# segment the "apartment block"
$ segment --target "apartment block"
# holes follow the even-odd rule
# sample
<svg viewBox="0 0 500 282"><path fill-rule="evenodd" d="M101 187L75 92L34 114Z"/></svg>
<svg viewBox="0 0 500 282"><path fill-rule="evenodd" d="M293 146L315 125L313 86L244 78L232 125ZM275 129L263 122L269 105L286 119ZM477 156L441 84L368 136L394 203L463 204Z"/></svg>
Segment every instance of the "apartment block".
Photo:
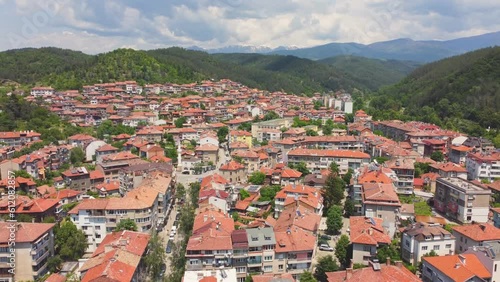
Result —
<svg viewBox="0 0 500 282"><path fill-rule="evenodd" d="M416 266L421 260L422 256L433 251L440 256L453 255L455 250L455 237L449 232L437 224L416 223L416 224L408 226L402 233L401 246L402 258L403 260Z"/></svg>
<svg viewBox="0 0 500 282"><path fill-rule="evenodd" d="M289 206L295 205L296 206L302 206L317 214L321 214L323 210L323 198L319 190L313 187L308 186L300 184L298 185L292 184L284 187L276 194L275 199L275 218L278 218L283 211Z"/></svg>
<svg viewBox="0 0 500 282"><path fill-rule="evenodd" d="M138 188L129 192L122 198L94 199L85 200L68 213L72 221L78 228L84 231L87 241L89 245L86 251L90 253L94 252L107 234L113 232L120 221L124 219L131 219L135 221L140 232L148 232L154 227L156 227L158 216L158 198L160 193L154 189Z"/></svg>
<svg viewBox="0 0 500 282"><path fill-rule="evenodd" d="M273 267L274 266L275 254L276 238L272 227L246 229L249 249L248 256L247 265L249 273L259 272L268 273L272 273L275 271Z"/></svg>
<svg viewBox="0 0 500 282"><path fill-rule="evenodd" d="M466 164L468 179L475 180L483 180L494 181L495 179L500 177L500 152L489 152L487 153L468 153L466 160Z"/></svg>
<svg viewBox="0 0 500 282"><path fill-rule="evenodd" d="M293 123L293 119L286 118L284 119L277 119L266 121L261 122L253 123L251 132L252 134L252 138L256 138L260 142L267 140L272 139L272 135L270 136L268 135L273 133L278 134L278 130L280 138L281 136L281 128L290 128Z"/></svg>
<svg viewBox="0 0 500 282"><path fill-rule="evenodd" d="M364 183L362 186L362 212L366 217L382 218L385 227L389 229L391 234L395 234L396 222L396 217L398 212L401 207L401 203L398 196L395 191L393 184L369 183Z"/></svg>
<svg viewBox="0 0 500 282"><path fill-rule="evenodd" d="M488 220L489 206L491 191L466 180L459 178L438 178L436 181L436 191L434 199L434 206L436 210L443 213L448 217L463 223L469 223L473 221L478 222L487 222Z"/></svg>
<svg viewBox="0 0 500 282"><path fill-rule="evenodd" d="M286 272L292 274L294 279L298 279L300 275L305 271L311 271L312 263L315 252L317 242L317 238L315 234L298 227L293 226L285 231L275 232L276 240L276 245L274 263L274 273L281 273Z"/></svg>
<svg viewBox="0 0 500 282"><path fill-rule="evenodd" d="M21 146L31 142L40 140L41 134L33 131L22 131L18 132L0 132L0 143L3 143L7 146Z"/></svg>
<svg viewBox="0 0 500 282"><path fill-rule="evenodd" d="M33 281L38 279L45 275L48 271L47 263L49 258L54 257L54 237L53 232L54 224L48 223L32 223L10 222L0 222L0 281L8 282L21 281ZM11 248L15 249L15 272L13 276L9 271L12 268L10 262ZM10 247L8 238L11 238L11 232L15 232L15 246Z"/></svg>
<svg viewBox="0 0 500 282"><path fill-rule="evenodd" d="M409 194L409 195L413 194L414 182L414 171L415 173L414 164L414 160L410 159L402 158L398 158L384 162L384 166L393 170L397 177L397 178L393 179L393 182L396 187L397 194Z"/></svg>
<svg viewBox="0 0 500 282"><path fill-rule="evenodd" d="M232 232L234 231L234 220L225 211L221 211L214 207L205 207L195 217L193 228L193 234L189 239L186 249L187 270L215 270L221 267L226 267L231 265L233 245L231 239Z"/></svg>
<svg viewBox="0 0 500 282"><path fill-rule="evenodd" d="M301 162L305 163L308 169L315 173L319 173L323 169L328 169L332 162L336 162L339 166L340 174L345 174L350 169L354 170L360 167L364 164L368 164L370 160L370 155L357 151L335 150L304 149L303 149L293 149L288 152L287 157L288 164L297 164Z"/></svg>

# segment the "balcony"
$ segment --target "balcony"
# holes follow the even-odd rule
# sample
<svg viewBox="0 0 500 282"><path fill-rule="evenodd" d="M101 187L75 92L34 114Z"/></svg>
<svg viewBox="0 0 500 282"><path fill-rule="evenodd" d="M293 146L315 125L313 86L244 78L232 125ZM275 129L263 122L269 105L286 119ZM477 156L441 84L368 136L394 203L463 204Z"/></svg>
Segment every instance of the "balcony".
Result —
<svg viewBox="0 0 500 282"><path fill-rule="evenodd" d="M249 266L251 265L260 264L262 263L262 259L258 258L260 259L248 259L247 262Z"/></svg>
<svg viewBox="0 0 500 282"><path fill-rule="evenodd" d="M201 270L203 269L203 265L201 264L187 264L187 270L193 270L191 271Z"/></svg>

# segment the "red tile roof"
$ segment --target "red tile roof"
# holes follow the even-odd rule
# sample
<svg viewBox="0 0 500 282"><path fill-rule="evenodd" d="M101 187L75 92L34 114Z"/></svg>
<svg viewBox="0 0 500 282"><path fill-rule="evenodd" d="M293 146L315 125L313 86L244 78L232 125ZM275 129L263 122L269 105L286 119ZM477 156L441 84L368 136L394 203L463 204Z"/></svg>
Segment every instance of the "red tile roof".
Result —
<svg viewBox="0 0 500 282"><path fill-rule="evenodd" d="M339 158L355 158L370 159L370 155L366 153L357 151L343 150L332 150L310 149L304 149L300 148L298 149L293 149L288 152L288 156L313 156Z"/></svg>
<svg viewBox="0 0 500 282"><path fill-rule="evenodd" d="M476 256L475 254L462 254L460 255L439 256L433 257L422 257L424 263L428 263L436 268L445 275L454 281L467 281L475 276L483 279L487 279L491 278L491 274Z"/></svg>
<svg viewBox="0 0 500 282"><path fill-rule="evenodd" d="M44 281L47 282L64 282L68 279L65 278L67 277L57 273L53 273Z"/></svg>
<svg viewBox="0 0 500 282"><path fill-rule="evenodd" d="M417 282L421 281L420 279L403 266L401 267L390 265L381 264L381 269L378 271L374 271L372 267L368 267L352 270L352 274L347 275L347 271L328 272L326 273L328 282L387 282Z"/></svg>
<svg viewBox="0 0 500 282"><path fill-rule="evenodd" d="M17 243L34 242L53 228L55 224L51 223L25 223L21 222L15 223L4 222L0 222L0 244L4 244L8 242L10 231L11 224L14 224L16 231L15 242Z"/></svg>
<svg viewBox="0 0 500 282"><path fill-rule="evenodd" d="M475 241L479 242L493 240L500 240L500 229L499 229L492 225L487 223L482 223L480 224L471 224L459 226L454 226L453 229L454 231L463 235Z"/></svg>
<svg viewBox="0 0 500 282"><path fill-rule="evenodd" d="M351 243L370 245L387 244L391 243L391 239L387 232L382 225L383 220L379 218L369 218L362 216L351 216L350 219L350 239ZM374 225L370 222L372 221L376 224Z"/></svg>

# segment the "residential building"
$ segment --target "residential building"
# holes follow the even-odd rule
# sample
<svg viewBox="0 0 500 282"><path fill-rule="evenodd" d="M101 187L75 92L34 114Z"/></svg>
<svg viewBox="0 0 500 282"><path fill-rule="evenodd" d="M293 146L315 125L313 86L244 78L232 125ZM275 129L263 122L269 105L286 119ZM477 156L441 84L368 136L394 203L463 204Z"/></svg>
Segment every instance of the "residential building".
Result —
<svg viewBox="0 0 500 282"><path fill-rule="evenodd" d="M355 269L351 267L341 271L331 272L327 272L327 282L353 282L357 281L384 282L417 282L421 281L416 275L411 272L403 265L401 261L396 261L393 266L389 258L385 263L380 262L376 263L370 262L370 267Z"/></svg>
<svg viewBox="0 0 500 282"><path fill-rule="evenodd" d="M50 223L31 223L9 222L0 222L0 243L2 246L0 249L0 280L5 282L24 281L34 281L40 279L49 271L48 266L48 259L54 256L54 240L53 229L56 224ZM10 243L9 239L14 233L15 246ZM10 250L14 250L14 258L15 262L11 265L12 254ZM8 271L14 269L14 275Z"/></svg>
<svg viewBox="0 0 500 282"><path fill-rule="evenodd" d="M90 176L90 174L85 167L78 167L76 168L68 169L62 173L63 180L65 181L65 184L68 188L80 191L87 191L91 189Z"/></svg>
<svg viewBox="0 0 500 282"><path fill-rule="evenodd" d="M255 275L252 276L252 281L255 282L296 282L296 281L291 274L285 273L283 274L275 275L271 274L267 274Z"/></svg>
<svg viewBox="0 0 500 282"><path fill-rule="evenodd" d="M222 165L219 169L221 176L226 179L231 183L239 183L246 182L247 178L247 170L245 166L233 160L231 160L231 161L227 163Z"/></svg>
<svg viewBox="0 0 500 282"><path fill-rule="evenodd" d="M32 217L35 222L42 222L46 218L52 217L56 217L61 210L58 199L53 199L37 198L31 199L30 197L22 195L16 195L15 204L14 202L15 210L14 214L24 214ZM12 200L7 198L8 197L3 197L0 201L0 216L6 216L12 213Z"/></svg>
<svg viewBox="0 0 500 282"><path fill-rule="evenodd" d="M118 148L108 144L106 144L102 146L95 150L96 160L97 163L101 163L102 161L103 156L107 156L106 155L118 153Z"/></svg>
<svg viewBox="0 0 500 282"><path fill-rule="evenodd" d="M29 143L40 140L41 134L33 131L22 131L18 132L0 132L0 143L4 143L5 146L23 146Z"/></svg>
<svg viewBox="0 0 500 282"><path fill-rule="evenodd" d="M468 153L466 160L466 166L468 175L468 179L475 180L487 180L491 182L500 177L500 152L489 152L487 153Z"/></svg>
<svg viewBox="0 0 500 282"><path fill-rule="evenodd" d="M165 152L164 149L157 145L151 144L150 144L142 146L139 150L139 156L142 158L151 159L155 157L163 157L165 156Z"/></svg>
<svg viewBox="0 0 500 282"><path fill-rule="evenodd" d="M215 145L209 144L205 144L199 146L195 148L195 152L196 156L204 162L208 163L212 163L213 165L217 164L218 158L219 147Z"/></svg>
<svg viewBox="0 0 500 282"><path fill-rule="evenodd" d="M276 119L262 122L252 123L252 138L256 138L260 142L271 139L273 138L269 136L270 133L279 134L281 138L281 128L290 128L293 123L293 119L286 118L284 119Z"/></svg>
<svg viewBox="0 0 500 282"><path fill-rule="evenodd" d="M362 186L362 214L370 218L379 218L383 220L383 224L390 232L390 234L394 234L397 224L396 219L398 211L401 207L401 203L398 196L395 191L393 184L369 183L364 183Z"/></svg>
<svg viewBox="0 0 500 282"><path fill-rule="evenodd" d="M345 174L350 169L355 170L364 164L368 164L371 157L365 153L357 151L335 150L304 149L291 149L287 155L287 160L288 164L297 164L301 162L305 163L307 168L313 172L318 172L323 169L328 169L332 162L336 162L339 167L340 174Z"/></svg>
<svg viewBox="0 0 500 282"><path fill-rule="evenodd" d="M183 282L234 282L236 281L241 282L242 280L237 279L237 274L236 269L232 268L220 268L222 269L206 270L186 270L184 273Z"/></svg>
<svg viewBox="0 0 500 282"><path fill-rule="evenodd" d="M434 206L436 210L445 214L445 215L462 223L474 222L488 222L488 216L491 191L466 180L459 178L438 178L436 181L436 191L434 199Z"/></svg>
<svg viewBox="0 0 500 282"><path fill-rule="evenodd" d="M313 148L333 150L343 150L360 151L364 148L359 139L354 136L326 136L306 136L298 138L294 138L295 142L299 145L308 148Z"/></svg>
<svg viewBox="0 0 500 282"><path fill-rule="evenodd" d="M413 194L414 182L414 175L415 171L414 164L414 160L410 159L401 158L397 158L385 162L384 166L391 169L396 174L396 178L392 180L395 186L396 186L396 190L398 194L405 194L409 195Z"/></svg>
<svg viewBox="0 0 500 282"><path fill-rule="evenodd" d="M372 218L361 216L350 216L350 241L352 245L353 252L352 263L360 263L368 265L369 260L377 255L377 248L391 243L391 238L388 234L388 231L382 226L383 220L379 218Z"/></svg>
<svg viewBox="0 0 500 282"><path fill-rule="evenodd" d="M143 259L148 251L148 246L150 235L145 233L130 231L126 230L112 233L107 235L102 241L100 245L93 253L89 259L85 261L78 271L82 282L90 282L107 280L110 281L119 281L128 282L145 280L145 270L146 266Z"/></svg>
<svg viewBox="0 0 500 282"><path fill-rule="evenodd" d="M473 148L471 147L460 145L457 146L454 145L450 146L448 157L450 161L456 164L463 165L465 165L467 156L467 154L473 150Z"/></svg>
<svg viewBox="0 0 500 282"><path fill-rule="evenodd" d="M232 247L233 251L232 262L232 266L235 268L237 277L237 282L245 282L247 275L247 263L249 247L248 242L248 238L245 229L240 229L238 230L234 230L231 234Z"/></svg>
<svg viewBox="0 0 500 282"><path fill-rule="evenodd" d="M293 184L285 186L276 194L275 199L275 212L274 217L278 218L281 213L285 210L287 206L294 205L303 206L307 208L311 211L317 214L321 214L323 210L323 198L319 190L313 187L308 186L301 184Z"/></svg>
<svg viewBox="0 0 500 282"><path fill-rule="evenodd" d="M402 259L416 267L421 260L422 256L433 251L440 256L453 255L455 250L455 237L449 232L438 224L417 223L407 227L402 233L401 246Z"/></svg>
<svg viewBox="0 0 500 282"><path fill-rule="evenodd" d="M500 242L500 230L492 225L487 223L483 223L479 224L473 224L458 226L454 226L452 231L452 235L456 238L456 253L461 253L465 251L471 247L478 246L482 246L486 244L491 245L498 245Z"/></svg>
<svg viewBox="0 0 500 282"><path fill-rule="evenodd" d="M246 229L249 249L247 263L248 273L261 272L265 273L269 273L278 272L273 269L275 259L279 259L275 257L275 249L277 241L272 227Z"/></svg>
<svg viewBox="0 0 500 282"><path fill-rule="evenodd" d="M68 139L68 144L69 144L75 147L79 147L83 150L85 150L86 146L90 144L91 142L96 141L96 140L97 139L92 136L85 134L75 134L77 135L70 136Z"/></svg>
<svg viewBox="0 0 500 282"><path fill-rule="evenodd" d="M170 175L175 177L175 173L172 165L167 163L163 163L147 163L132 165L124 167L119 170L119 175L118 179L120 183L120 192L123 196L127 192L140 186L147 177L149 173L156 172L161 172L166 175ZM171 183L171 189L175 183L173 180Z"/></svg>
<svg viewBox="0 0 500 282"><path fill-rule="evenodd" d="M500 247L498 244L494 245L485 244L482 246L477 246L470 248L462 254L474 254L477 258L486 268L491 275L491 281L499 281L500 277L500 268L499 270L500 258L497 254L500 253Z"/></svg>
<svg viewBox="0 0 500 282"><path fill-rule="evenodd" d="M187 270L215 270L220 268L220 266L230 266L231 260L232 246L231 235L234 230L234 220L225 211L221 211L214 207L206 207L197 214L194 221L193 232L187 244L186 251Z"/></svg>
<svg viewBox="0 0 500 282"><path fill-rule="evenodd" d="M433 172L438 173L440 176L445 178L452 177L456 177L467 180L467 171L464 167L451 162L447 162L445 163L439 163L431 164L429 165L432 173Z"/></svg>
<svg viewBox="0 0 500 282"><path fill-rule="evenodd" d="M72 222L80 229L84 231L89 245L86 251L91 253L95 251L106 235L114 230L119 222L124 219L131 219L135 221L140 232L147 232L157 225L158 212L159 192L154 189L139 188L129 192L122 198L94 199L85 200L69 212Z"/></svg>
<svg viewBox="0 0 500 282"><path fill-rule="evenodd" d="M292 274L293 279L298 279L301 274L305 271L311 271L313 256L314 258L317 241L317 236L311 232L295 226L293 226L285 231L275 232L276 242L274 264L274 273L281 273L285 272ZM266 273L264 265L264 271Z"/></svg>
<svg viewBox="0 0 500 282"><path fill-rule="evenodd" d="M490 281L491 275L488 270L474 254L461 254L459 255L442 256L428 257L424 257L422 261L422 280L425 282L444 282L467 281Z"/></svg>
<svg viewBox="0 0 500 282"><path fill-rule="evenodd" d="M252 148L253 144L252 139L252 133L242 130L231 130L229 133L228 137L229 141L229 144L237 142L240 142L245 144L249 147L247 148Z"/></svg>
<svg viewBox="0 0 500 282"><path fill-rule="evenodd" d="M257 153L253 151L247 150L238 150L231 153L231 156L236 159L237 158L241 159L242 163L246 166L247 170L247 174L249 175L256 171L258 171L261 166L260 159L260 155Z"/></svg>
<svg viewBox="0 0 500 282"><path fill-rule="evenodd" d="M31 96L38 97L42 97L47 96L54 95L55 91L54 88L50 87L33 87L31 90Z"/></svg>
<svg viewBox="0 0 500 282"><path fill-rule="evenodd" d="M430 156L435 152L440 152L444 154L446 150L446 143L444 140L434 139L424 139L426 140L422 140L422 141L424 145L424 156Z"/></svg>

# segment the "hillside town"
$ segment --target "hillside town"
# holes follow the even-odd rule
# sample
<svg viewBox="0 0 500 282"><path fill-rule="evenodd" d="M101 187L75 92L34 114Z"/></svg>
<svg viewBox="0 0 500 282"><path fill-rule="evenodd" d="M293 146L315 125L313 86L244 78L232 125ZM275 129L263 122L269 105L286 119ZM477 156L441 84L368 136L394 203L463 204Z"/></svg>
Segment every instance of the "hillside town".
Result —
<svg viewBox="0 0 500 282"><path fill-rule="evenodd" d="M208 282L307 282L310 276L322 282L359 281L500 281L500 258L495 257L500 250L500 150L485 138L470 136L419 121L375 120L354 102L354 94L342 91L302 96L250 88L237 82L224 79L187 84L139 84L133 80L84 86L82 90L59 91L50 87L35 87L22 98L45 106L63 120L85 130L66 139L48 143L36 130L0 132L0 208L1 224L0 281L83 281L161 281ZM14 256L10 237L15 241Z"/></svg>

